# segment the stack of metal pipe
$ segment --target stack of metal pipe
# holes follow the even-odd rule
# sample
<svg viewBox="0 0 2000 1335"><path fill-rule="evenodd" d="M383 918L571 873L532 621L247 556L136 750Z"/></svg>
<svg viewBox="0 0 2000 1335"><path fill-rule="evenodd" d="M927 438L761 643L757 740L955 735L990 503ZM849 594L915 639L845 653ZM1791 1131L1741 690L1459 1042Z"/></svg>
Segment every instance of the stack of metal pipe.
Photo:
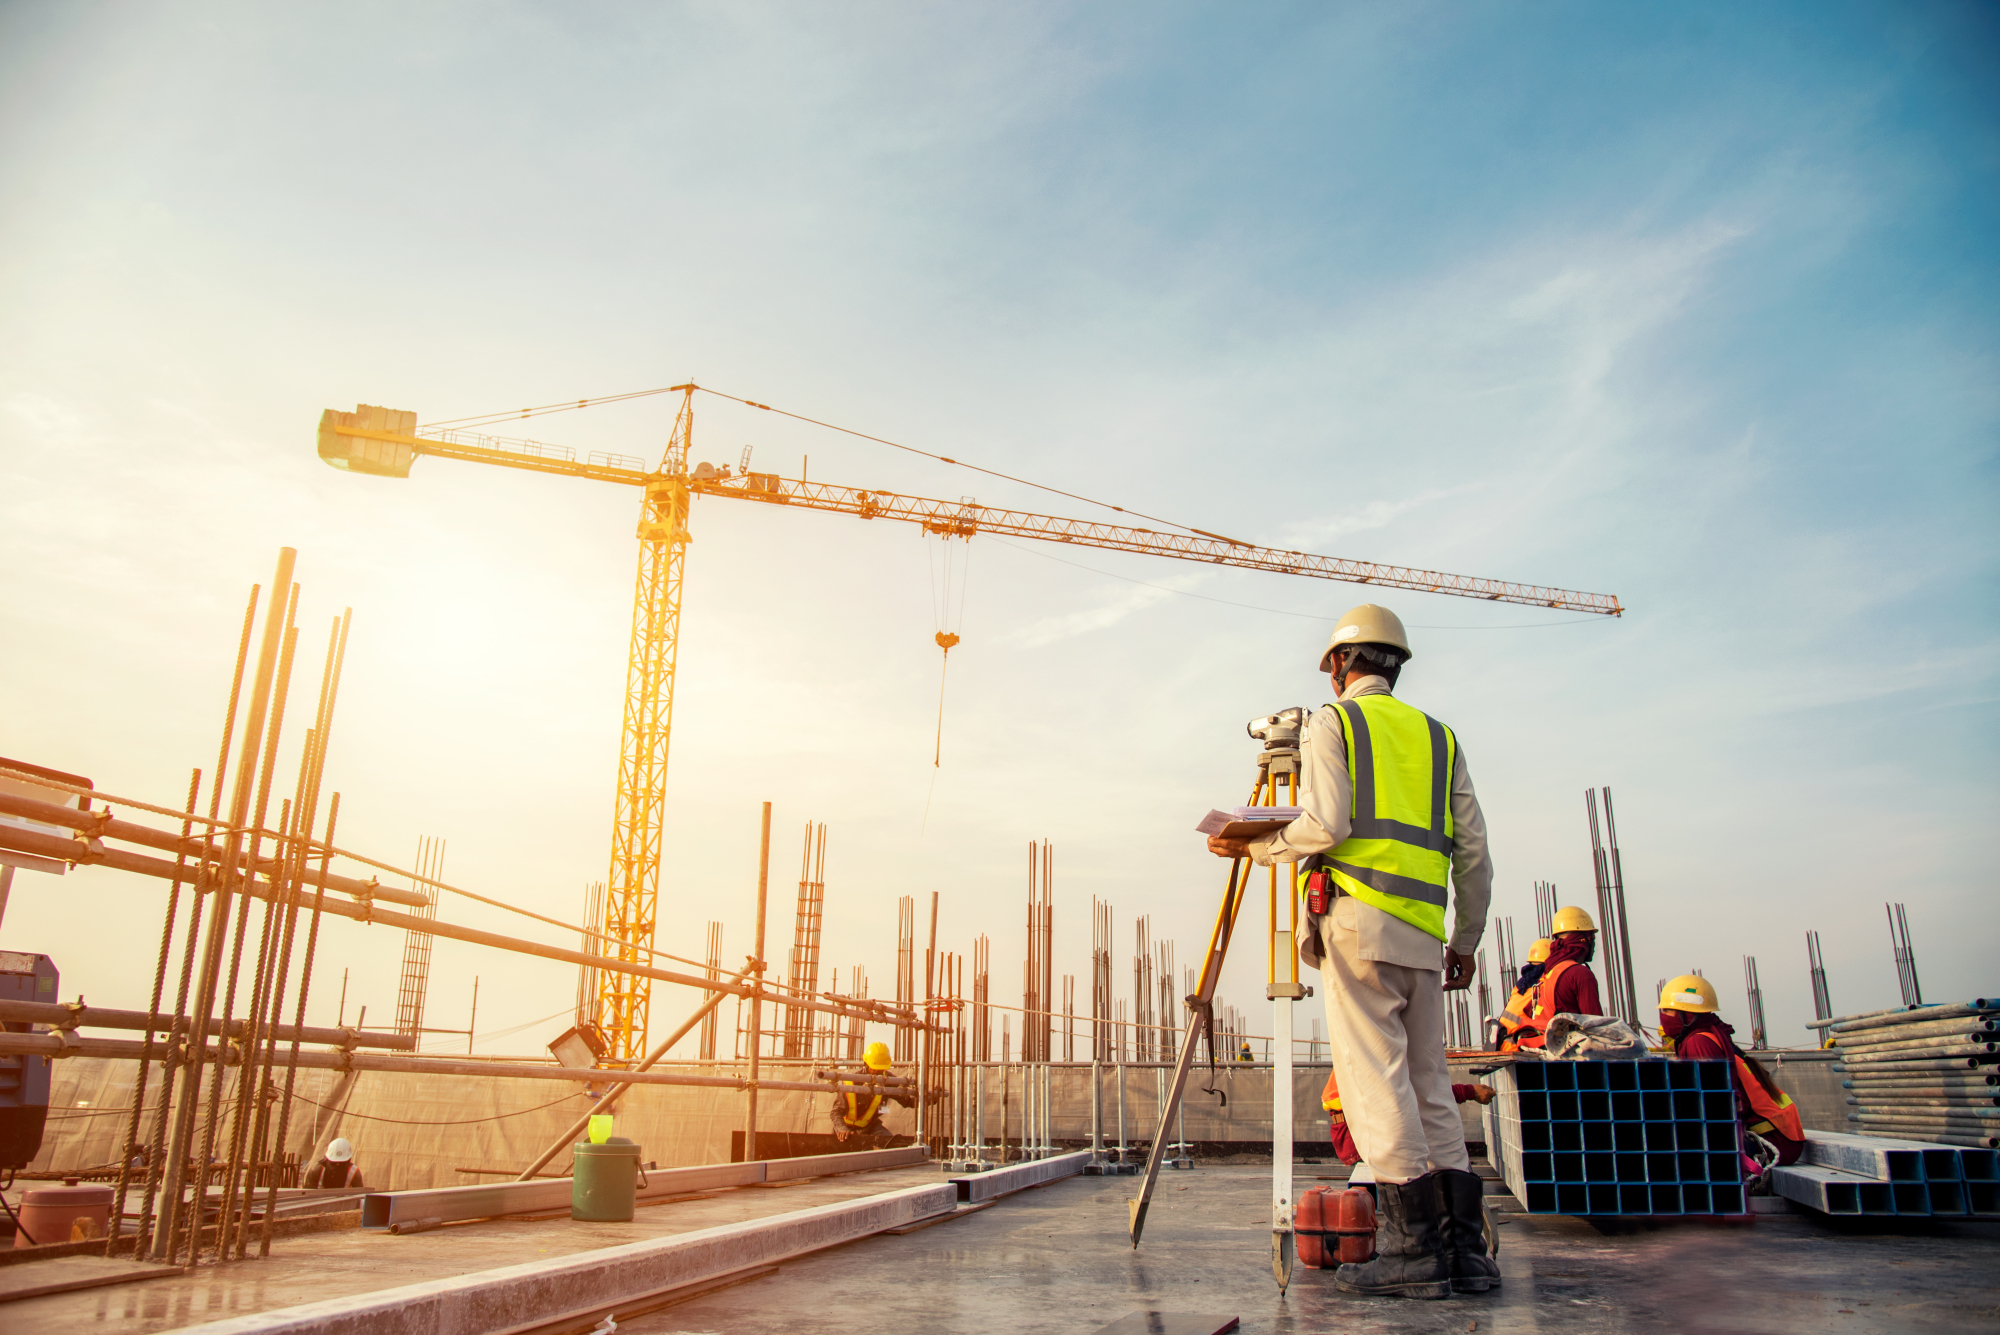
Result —
<svg viewBox="0 0 2000 1335"><path fill-rule="evenodd" d="M1899 1008L1817 1022L1828 1031L1847 1093L1848 1121L1861 1133L1968 1147L2000 1147L2000 1000L2000 996L1953 1004Z"/></svg>

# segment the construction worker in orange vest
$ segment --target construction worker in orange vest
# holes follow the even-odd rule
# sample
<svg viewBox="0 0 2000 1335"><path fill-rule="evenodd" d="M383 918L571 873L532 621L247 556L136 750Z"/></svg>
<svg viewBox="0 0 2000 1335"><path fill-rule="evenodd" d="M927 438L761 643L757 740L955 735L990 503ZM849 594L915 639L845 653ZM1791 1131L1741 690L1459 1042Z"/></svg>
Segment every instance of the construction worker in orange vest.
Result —
<svg viewBox="0 0 2000 1335"><path fill-rule="evenodd" d="M1521 968L1507 1005L1500 1015L1489 1018L1490 1032L1498 1039L1497 1048L1503 1052L1514 1052L1519 1046L1517 1035L1525 1021L1527 1010L1532 1000L1535 987L1544 970L1552 944L1549 938L1535 940L1530 947L1527 964Z"/></svg>
<svg viewBox="0 0 2000 1335"><path fill-rule="evenodd" d="M1348 1127L1341 1101L1335 1073L1330 1069L1322 1094L1322 1107L1330 1116L1329 1137L1335 1156L1343 1163L1351 1166L1360 1162L1361 1156ZM1473 1101L1483 1105L1489 1103L1496 1093L1493 1087L1480 1083L1453 1083L1451 1088L1455 1102Z"/></svg>
<svg viewBox="0 0 2000 1335"><path fill-rule="evenodd" d="M1733 1043L1733 1029L1717 1015L1717 995L1711 982L1697 975L1683 975L1667 982L1660 998L1660 1028L1672 1046L1674 1057L1685 1060L1730 1059L1740 1125L1746 1134L1763 1139L1776 1153L1776 1166L1792 1165L1802 1156L1805 1140L1801 1117L1792 1100L1777 1086L1762 1066ZM1750 1158L1749 1171L1754 1178L1769 1166Z"/></svg>
<svg viewBox="0 0 2000 1335"><path fill-rule="evenodd" d="M1597 926L1586 910L1576 906L1565 906L1555 911L1548 958L1526 1006L1523 1020L1513 1037L1519 1048L1543 1047L1547 1027L1555 1015L1565 1013L1596 1016L1603 1015L1597 982L1588 965L1594 955L1597 939Z"/></svg>
<svg viewBox="0 0 2000 1335"><path fill-rule="evenodd" d="M858 1136L874 1143L890 1135L882 1117L885 1100L909 1106L913 1101L912 1097L889 1089L871 1094L850 1089L836 1094L831 1115L837 1140L843 1142ZM892 1070L892 1063L888 1047L884 1043L875 1042L868 1045L864 1053L864 1064L869 1074L886 1075Z"/></svg>

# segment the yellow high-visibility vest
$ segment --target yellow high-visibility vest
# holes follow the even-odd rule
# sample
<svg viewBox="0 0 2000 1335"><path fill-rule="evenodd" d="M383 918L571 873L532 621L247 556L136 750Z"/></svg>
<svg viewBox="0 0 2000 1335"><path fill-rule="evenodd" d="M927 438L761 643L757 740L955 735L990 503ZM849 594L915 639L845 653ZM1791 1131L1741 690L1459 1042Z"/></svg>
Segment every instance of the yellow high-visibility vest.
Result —
<svg viewBox="0 0 2000 1335"><path fill-rule="evenodd" d="M1335 703L1332 713L1341 726L1352 795L1350 834L1336 847L1300 865L1326 867L1341 891L1415 926L1442 941L1446 940L1445 917L1454 833L1449 795L1456 762L1456 739L1450 728L1388 694L1373 694Z"/></svg>

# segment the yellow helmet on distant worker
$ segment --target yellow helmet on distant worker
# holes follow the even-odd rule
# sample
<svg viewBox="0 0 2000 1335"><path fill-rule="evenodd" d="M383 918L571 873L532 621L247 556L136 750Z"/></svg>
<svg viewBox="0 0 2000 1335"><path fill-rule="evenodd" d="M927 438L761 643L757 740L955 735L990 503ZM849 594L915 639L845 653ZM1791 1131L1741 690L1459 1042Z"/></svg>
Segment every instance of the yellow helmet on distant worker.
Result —
<svg viewBox="0 0 2000 1335"><path fill-rule="evenodd" d="M892 1065L890 1052L886 1044L878 1041L868 1045L864 1053L863 1062L870 1070L879 1072L890 1070Z"/></svg>
<svg viewBox="0 0 2000 1335"><path fill-rule="evenodd" d="M1669 980L1663 988L1659 1005L1661 1010L1672 1010L1691 1013L1714 1013L1718 1006L1716 990L1709 981L1697 975L1684 975Z"/></svg>
<svg viewBox="0 0 2000 1335"><path fill-rule="evenodd" d="M1395 613L1380 605L1364 604L1345 612L1334 630L1319 665L1319 672L1331 672L1331 655L1339 649L1358 644L1377 644L1390 646L1401 651L1406 661L1413 656L1403 624Z"/></svg>
<svg viewBox="0 0 2000 1335"><path fill-rule="evenodd" d="M1546 963L1552 949L1552 940L1548 938L1541 938L1532 943L1528 953L1528 962L1533 963Z"/></svg>
<svg viewBox="0 0 2000 1335"><path fill-rule="evenodd" d="M1597 925L1587 911L1577 906L1564 906L1557 909L1552 922L1552 933L1557 935L1572 932L1593 932L1598 930Z"/></svg>

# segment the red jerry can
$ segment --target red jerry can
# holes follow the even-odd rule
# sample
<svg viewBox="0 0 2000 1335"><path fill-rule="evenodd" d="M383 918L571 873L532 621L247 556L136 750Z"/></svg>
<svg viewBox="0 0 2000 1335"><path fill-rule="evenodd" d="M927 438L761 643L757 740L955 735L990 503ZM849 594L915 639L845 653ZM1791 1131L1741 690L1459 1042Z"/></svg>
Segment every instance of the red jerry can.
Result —
<svg viewBox="0 0 2000 1335"><path fill-rule="evenodd" d="M1331 1187L1315 1187L1303 1194L1295 1211L1294 1229L1298 1260L1307 1267L1326 1269L1345 1263L1365 1262L1374 1256L1375 1215L1373 1198L1365 1188L1355 1187L1337 1191Z"/></svg>

